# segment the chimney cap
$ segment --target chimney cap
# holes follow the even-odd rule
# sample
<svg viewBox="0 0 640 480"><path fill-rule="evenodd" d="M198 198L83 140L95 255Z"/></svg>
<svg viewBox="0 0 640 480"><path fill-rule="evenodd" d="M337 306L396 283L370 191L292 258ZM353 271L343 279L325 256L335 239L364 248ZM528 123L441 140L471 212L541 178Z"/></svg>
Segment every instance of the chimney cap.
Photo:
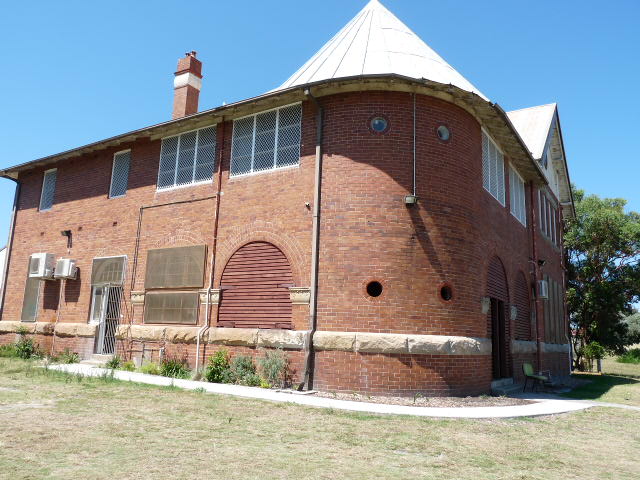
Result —
<svg viewBox="0 0 640 480"><path fill-rule="evenodd" d="M192 57L196 58L197 54L198 53L194 50L185 53L185 56L188 57Z"/></svg>

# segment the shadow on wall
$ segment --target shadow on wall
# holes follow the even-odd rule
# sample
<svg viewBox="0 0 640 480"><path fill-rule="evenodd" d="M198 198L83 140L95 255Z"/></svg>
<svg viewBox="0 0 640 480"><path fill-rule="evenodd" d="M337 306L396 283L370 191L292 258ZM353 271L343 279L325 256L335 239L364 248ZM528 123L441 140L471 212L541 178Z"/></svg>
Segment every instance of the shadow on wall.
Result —
<svg viewBox="0 0 640 480"><path fill-rule="evenodd" d="M80 267L77 270L77 275L75 280L65 281L65 286L64 290L65 302L77 303L79 298L82 287L82 283L81 279L82 273Z"/></svg>

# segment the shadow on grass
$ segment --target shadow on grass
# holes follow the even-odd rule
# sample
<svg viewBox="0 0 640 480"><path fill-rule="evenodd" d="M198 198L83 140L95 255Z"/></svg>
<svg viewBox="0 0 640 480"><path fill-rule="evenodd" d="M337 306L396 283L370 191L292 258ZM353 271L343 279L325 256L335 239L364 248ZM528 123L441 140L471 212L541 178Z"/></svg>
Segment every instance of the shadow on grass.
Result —
<svg viewBox="0 0 640 480"><path fill-rule="evenodd" d="M627 377L611 375L599 375L595 374L589 375L584 374L577 377L579 378L590 381L590 383L576 388L570 392L562 394L562 396L575 399L590 400L598 400L610 390L614 387L619 385L640 384L640 380Z"/></svg>

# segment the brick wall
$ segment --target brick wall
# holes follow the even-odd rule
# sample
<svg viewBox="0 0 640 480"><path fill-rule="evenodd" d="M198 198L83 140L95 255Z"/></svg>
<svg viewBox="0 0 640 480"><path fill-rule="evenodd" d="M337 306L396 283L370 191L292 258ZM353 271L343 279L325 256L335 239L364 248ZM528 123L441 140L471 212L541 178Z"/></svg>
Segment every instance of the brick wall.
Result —
<svg viewBox="0 0 640 480"><path fill-rule="evenodd" d="M402 92L355 92L320 98L325 110L325 130L318 316L318 330L451 335L486 337L490 334L479 304L486 291L489 262L496 255L504 265L510 298L520 271L531 282L531 232L509 213L509 193L504 208L482 187L480 123L465 110L445 101L421 95L416 98L417 205L408 208L402 199L412 192L413 126L413 97ZM89 313L91 261L96 256L128 255L125 300L132 290L143 290L147 249L169 246L207 244L208 250L205 276L208 280L216 201L220 201L218 247L213 278L217 288L226 263L237 248L251 241L267 241L278 247L290 260L295 286L310 285L312 209L304 204L313 202L315 111L312 103L304 102L300 167L229 178L232 122L218 125L218 160L222 158L222 197L216 199L217 183L160 192L155 191L161 141L147 139L59 163L54 207L48 212L37 211L44 168L21 173L22 188L3 320L19 320L29 254L42 251L78 260L80 278L63 286L47 282L41 296L38 321L54 321L58 312L63 322L87 322ZM321 351L316 362L316 377L323 388L407 393L414 390L435 394L487 391L491 379L490 357L409 357ZM108 199L113 154L125 148L132 148L129 188L124 198ZM540 256L548 261L545 270L560 282L562 273L559 252L537 233ZM308 329L308 305L293 305L294 329ZM375 115L385 115L391 126L384 135L371 132L368 121ZM126 322L142 323L143 308L126 303ZM382 283L384 290L379 298L368 297L365 285L374 279ZM449 142L440 141L435 132L439 125L446 125L452 133ZM439 295L441 285L450 284L454 298L444 302ZM60 231L69 229L73 231L73 246L68 252ZM215 325L218 309L211 307L211 325ZM185 347L192 363L194 354L192 345ZM136 234L140 223L140 237L136 257ZM204 323L205 311L201 307L199 325Z"/></svg>

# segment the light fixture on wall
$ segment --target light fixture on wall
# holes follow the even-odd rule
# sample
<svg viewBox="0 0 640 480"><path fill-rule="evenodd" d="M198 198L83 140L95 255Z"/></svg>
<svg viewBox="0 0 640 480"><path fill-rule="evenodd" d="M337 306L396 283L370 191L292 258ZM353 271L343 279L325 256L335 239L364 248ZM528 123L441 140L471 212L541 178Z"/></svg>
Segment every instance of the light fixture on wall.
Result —
<svg viewBox="0 0 640 480"><path fill-rule="evenodd" d="M408 195L404 197L404 201L405 205L409 206L417 204L418 200L418 197L415 195Z"/></svg>

